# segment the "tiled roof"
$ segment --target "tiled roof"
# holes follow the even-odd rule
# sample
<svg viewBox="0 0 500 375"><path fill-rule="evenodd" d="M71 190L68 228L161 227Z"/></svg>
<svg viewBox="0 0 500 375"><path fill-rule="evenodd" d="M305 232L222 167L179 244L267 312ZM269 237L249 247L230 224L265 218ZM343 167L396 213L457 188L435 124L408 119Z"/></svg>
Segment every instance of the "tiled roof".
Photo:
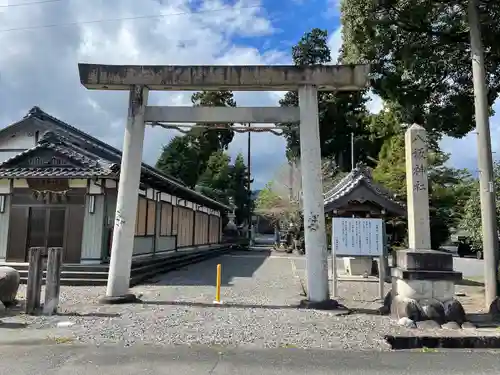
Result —
<svg viewBox="0 0 500 375"><path fill-rule="evenodd" d="M395 195L392 192L373 181L370 171L366 167L359 163L352 171L341 180L334 187L324 194L324 205L334 202L352 192L359 186L363 184L370 189L377 195L400 206L402 208L404 208L404 204L396 199Z"/></svg>
<svg viewBox="0 0 500 375"><path fill-rule="evenodd" d="M42 111L39 107L33 107L28 113L23 120L4 129L0 130L0 133L16 126L24 126L21 124L30 119L43 128L47 127L56 129L57 135L54 139L54 134L46 134L45 145L42 138L38 145L0 164L0 177L7 178L48 177L50 172L47 166L44 171L38 169L13 167L8 168L9 164L22 155L39 150L43 147L50 147L57 152L62 153L67 157L78 162L82 167L87 163L86 170L75 168L58 168L51 171L57 174L50 177L71 177L75 178L104 177L118 178L122 154L119 150ZM182 182L165 174L142 162L141 180L160 186L165 186L173 194L183 199L187 199L199 204L218 209L227 210L231 208L215 200L205 196L189 188Z"/></svg>
<svg viewBox="0 0 500 375"><path fill-rule="evenodd" d="M52 132L46 132L42 137L37 145L32 148L18 154L0 164L0 177L5 178L56 178L60 177L69 178L112 177L116 177L116 173L117 169L116 165L93 157L86 151L77 147L69 142L63 137ZM74 162L75 166L64 166L58 167L52 166L30 167L22 167L17 164L25 159L35 155L42 150L48 150L65 157L70 161Z"/></svg>
<svg viewBox="0 0 500 375"><path fill-rule="evenodd" d="M49 168L8 168L4 169L0 168L0 177L3 178L87 178L98 177L102 178L106 177L110 177L115 174L109 172L105 172L100 169L78 168Z"/></svg>

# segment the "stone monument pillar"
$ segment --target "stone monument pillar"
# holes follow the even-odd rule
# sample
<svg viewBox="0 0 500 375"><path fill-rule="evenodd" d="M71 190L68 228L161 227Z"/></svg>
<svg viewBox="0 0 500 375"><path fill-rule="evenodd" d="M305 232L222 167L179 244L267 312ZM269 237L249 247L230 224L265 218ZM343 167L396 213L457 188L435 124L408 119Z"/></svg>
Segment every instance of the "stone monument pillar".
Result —
<svg viewBox="0 0 500 375"><path fill-rule="evenodd" d="M412 249L426 250L431 249L430 232L429 207L428 181L427 174L427 147L426 130L421 126L414 124L405 132L405 159L406 169L407 191L408 227L409 248Z"/></svg>
<svg viewBox="0 0 500 375"><path fill-rule="evenodd" d="M432 250L430 237L429 202L427 166L427 160L428 156L426 130L421 126L414 124L407 130L405 135L408 226L409 249L397 251L395 258L396 262L391 271L392 281L392 290L386 301L390 306L391 315L406 325L415 326L426 320L436 326L450 322L456 326L465 323L465 313L460 303L454 298L455 292L455 282L462 279L462 274L453 270L453 258L451 253Z"/></svg>

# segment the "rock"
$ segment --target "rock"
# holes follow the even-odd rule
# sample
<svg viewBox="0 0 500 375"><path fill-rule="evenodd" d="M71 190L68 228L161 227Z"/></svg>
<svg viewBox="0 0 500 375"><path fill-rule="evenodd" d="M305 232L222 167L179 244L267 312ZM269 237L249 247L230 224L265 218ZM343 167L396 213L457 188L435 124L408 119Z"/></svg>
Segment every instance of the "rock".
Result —
<svg viewBox="0 0 500 375"><path fill-rule="evenodd" d="M453 330L457 330L461 328L461 327L457 322L451 321L442 325L441 328L446 329Z"/></svg>
<svg viewBox="0 0 500 375"><path fill-rule="evenodd" d="M73 326L76 323L74 323L70 321L61 321L63 322L58 322L57 325L58 328L65 328Z"/></svg>
<svg viewBox="0 0 500 375"><path fill-rule="evenodd" d="M399 319L397 324L406 328L417 328L417 327L416 323L412 320L406 317L402 317L404 318Z"/></svg>
<svg viewBox="0 0 500 375"><path fill-rule="evenodd" d="M462 329L476 329L476 327L473 323L469 322L464 322L461 326Z"/></svg>
<svg viewBox="0 0 500 375"><path fill-rule="evenodd" d="M1 301L0 303L0 313L4 312L6 310L5 306Z"/></svg>
<svg viewBox="0 0 500 375"><path fill-rule="evenodd" d="M3 266L0 269L0 301L5 305L14 304L16 300L16 297L20 282L20 276L18 271L11 267Z"/></svg>
<svg viewBox="0 0 500 375"><path fill-rule="evenodd" d="M391 307L391 315L398 320L404 317L406 317L414 321L419 321L422 317L422 312L419 305L416 300L409 298L397 295L392 298Z"/></svg>
<svg viewBox="0 0 500 375"><path fill-rule="evenodd" d="M426 299L419 301L421 309L423 313L422 320L431 320L435 321L439 324L445 323L445 313L444 308L442 303L437 300L433 299Z"/></svg>
<svg viewBox="0 0 500 375"><path fill-rule="evenodd" d="M416 322L417 328L420 329L440 329L441 327L441 325L437 322L433 320L422 320L424 321L420 321Z"/></svg>
<svg viewBox="0 0 500 375"><path fill-rule="evenodd" d="M459 324L459 325L463 324L466 320L466 315L463 307L459 301L455 299L453 299L443 303L443 307L445 316L445 322L455 322Z"/></svg>
<svg viewBox="0 0 500 375"><path fill-rule="evenodd" d="M383 303L383 307L382 305L379 309L379 313L382 315L386 315L390 313L391 311L392 293L392 291L389 291L385 297Z"/></svg>

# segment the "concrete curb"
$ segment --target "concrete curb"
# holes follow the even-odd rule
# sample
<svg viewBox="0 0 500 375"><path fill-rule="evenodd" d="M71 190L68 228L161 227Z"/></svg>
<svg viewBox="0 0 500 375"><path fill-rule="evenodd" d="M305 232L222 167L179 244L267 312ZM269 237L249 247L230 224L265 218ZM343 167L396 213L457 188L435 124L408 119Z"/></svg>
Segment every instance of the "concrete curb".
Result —
<svg viewBox="0 0 500 375"><path fill-rule="evenodd" d="M393 350L417 349L426 348L461 349L500 349L500 336L487 335L477 336L419 336L387 335L384 338Z"/></svg>

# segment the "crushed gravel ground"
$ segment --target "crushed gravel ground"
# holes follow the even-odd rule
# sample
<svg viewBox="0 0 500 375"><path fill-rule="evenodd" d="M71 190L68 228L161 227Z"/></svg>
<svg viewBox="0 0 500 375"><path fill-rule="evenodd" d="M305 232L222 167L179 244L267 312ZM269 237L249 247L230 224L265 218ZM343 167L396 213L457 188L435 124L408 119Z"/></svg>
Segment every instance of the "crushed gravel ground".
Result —
<svg viewBox="0 0 500 375"><path fill-rule="evenodd" d="M376 310L380 305L377 282L339 282L339 289L343 304L356 309L356 313L340 316L335 312L302 310L295 307L302 298L299 278L304 278L305 259L280 255L269 257L262 254L243 252L213 259L162 275L146 284L131 289L141 298L142 303L127 305L100 305L97 300L105 294L105 287L61 287L59 315L49 317L18 315L2 318L4 325L23 323L28 324L22 331L34 330L47 332L47 336L60 334L56 327L58 322L73 322L72 326L64 329L64 339L96 344L119 343L128 346L139 343L204 345L250 347L324 348L358 350L391 350L382 337L389 333L394 334L407 332L387 316L376 315ZM222 264L222 306L214 306L216 270L216 264ZM25 285L20 288L19 299L24 299Z"/></svg>

